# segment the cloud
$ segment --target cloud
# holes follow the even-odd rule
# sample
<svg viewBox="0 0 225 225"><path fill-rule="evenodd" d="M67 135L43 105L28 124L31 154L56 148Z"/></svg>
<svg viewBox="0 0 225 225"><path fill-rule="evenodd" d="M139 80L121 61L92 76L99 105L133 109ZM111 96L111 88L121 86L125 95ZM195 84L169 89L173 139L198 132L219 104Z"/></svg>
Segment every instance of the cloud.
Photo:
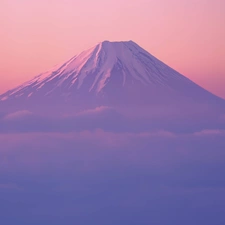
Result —
<svg viewBox="0 0 225 225"><path fill-rule="evenodd" d="M205 136L210 136L217 135L221 135L225 136L225 130L222 130L219 129L215 130L203 130L199 132L193 133L196 135L202 136L200 135Z"/></svg>
<svg viewBox="0 0 225 225"><path fill-rule="evenodd" d="M141 221L146 225L150 222L162 225L168 222L178 225L181 221L184 225L192 224L197 225L199 221L203 221L205 225L217 224L225 219L224 215L225 201L225 180L223 172L225 168L225 137L217 132L210 132L206 135L186 134L180 134L164 131L158 131L134 133L128 132L112 132L97 129L92 131L60 132L44 132L0 134L0 175L1 179L0 190L0 216L5 225L8 221L12 224L16 221L23 224L40 224L46 221L50 224L62 224L65 218L70 218L71 224L76 221L80 224L92 224L94 220L99 224L116 224L121 221L125 224L136 224L131 221ZM218 217L209 217L213 211ZM23 187L18 193L17 187Z"/></svg>
<svg viewBox="0 0 225 225"><path fill-rule="evenodd" d="M3 119L4 120L17 120L30 117L32 114L33 116L33 113L27 110L21 110L23 111L19 111L12 113L7 114Z"/></svg>
<svg viewBox="0 0 225 225"><path fill-rule="evenodd" d="M120 131L129 126L127 119L123 115L119 113L115 110L111 108L105 107L100 107L95 109L86 111L73 115L66 115L58 117L44 116L32 113L32 112L24 110L5 115L0 121L0 130L2 133L7 132L51 132L53 131L62 132L79 131L99 129L112 130L116 130Z"/></svg>
<svg viewBox="0 0 225 225"><path fill-rule="evenodd" d="M12 165L16 166L19 161L22 167L27 165L32 167L36 165L41 167L41 162L55 161L64 159L85 161L90 159L89 166L92 170L92 163L95 163L95 159L105 158L106 161L115 157L119 157L121 162L134 164L143 167L148 167L152 163L161 167L167 166L171 164L178 165L182 162L186 164L186 161L203 163L215 163L223 162L223 155L225 159L225 144L224 137L217 133L208 134L207 136L194 134L186 135L179 135L162 131L158 132L144 133L118 133L106 132L102 130L90 131L64 133L32 133L10 134L0 135L1 150L0 161L2 165ZM11 158L11 155L17 155L17 158ZM54 166L58 167L57 162ZM98 162L94 167L98 166Z"/></svg>
<svg viewBox="0 0 225 225"><path fill-rule="evenodd" d="M168 134L174 133L178 134L183 133L197 133L203 130L225 130L225 123L222 123L214 114L212 117L200 118L199 116L193 117L181 115L176 115L176 117L169 115L166 117L159 117L159 118L150 116L150 112L143 116L129 116L123 111L109 107L102 106L90 110L86 110L72 115L65 115L56 117L50 116L52 115L45 116L37 114L24 110L5 115L0 120L0 133L11 132L59 132L92 131L99 129L110 132L130 132L139 133L160 132L164 131Z"/></svg>
<svg viewBox="0 0 225 225"><path fill-rule="evenodd" d="M101 107L97 107L93 109L85 110L81 112L76 114L77 116L80 115L80 116L85 115L101 114L105 112L110 112L108 113L112 112L116 112L115 111L112 107L103 106L99 106Z"/></svg>
<svg viewBox="0 0 225 225"><path fill-rule="evenodd" d="M55 117L36 114L26 110L0 116L0 175L1 179L0 188L0 216L4 224L51 224L58 225L66 223L64 218L70 218L69 224L93 224L93 220L99 224L135 224L136 222L144 224L171 224L198 225L200 220L205 225L217 224L225 219L225 203L225 180L223 172L225 168L225 128L219 117L211 118L190 117L183 115L174 117L170 114L166 117L157 117L157 113L149 116L150 111L144 116L134 117L114 108L106 107L100 107L75 114ZM218 216L209 217L213 213ZM62 219L55 215L62 215Z"/></svg>

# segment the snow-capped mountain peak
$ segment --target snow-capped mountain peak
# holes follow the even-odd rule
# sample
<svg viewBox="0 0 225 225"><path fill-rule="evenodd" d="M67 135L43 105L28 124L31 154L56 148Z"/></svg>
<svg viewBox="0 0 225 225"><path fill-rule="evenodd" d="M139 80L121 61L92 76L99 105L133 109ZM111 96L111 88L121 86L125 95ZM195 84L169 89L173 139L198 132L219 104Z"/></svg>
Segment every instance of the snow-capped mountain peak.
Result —
<svg viewBox="0 0 225 225"><path fill-rule="evenodd" d="M153 83L158 83L164 85L169 76L180 79L185 78L179 75L175 76L176 72L169 68L171 73L168 76L167 71L159 71L166 68L166 66L132 41L122 42L114 42L104 41L89 49L73 57L69 60L61 64L54 67L50 70L43 73L37 76L33 79L14 89L6 96L2 97L2 100L6 99L11 96L19 97L22 92L30 87L30 93L27 92L27 97L31 97L33 93L41 90L50 82L53 84L51 89L46 92L46 96L57 88L62 88L66 93L66 90L62 87L68 82L67 88L70 89L74 86L78 91L81 87L89 76L92 81L88 88L89 92L93 91L98 93L104 88L112 74L112 70L116 67L121 69L122 74L122 85L123 87L128 79L132 79L140 82L145 85Z"/></svg>
<svg viewBox="0 0 225 225"><path fill-rule="evenodd" d="M91 48L82 52L68 60L37 76L31 80L0 96L0 101L13 100L17 100L34 102L50 100L48 102L69 101L80 104L84 99L88 102L99 102L97 105L113 103L115 104L119 103L123 104L134 101L139 102L145 102L145 104L150 104L150 102L156 102L156 96L165 100L169 95L174 96L182 96L194 99L218 99L218 98L197 85L156 58L132 41L113 42L107 41L99 43Z"/></svg>

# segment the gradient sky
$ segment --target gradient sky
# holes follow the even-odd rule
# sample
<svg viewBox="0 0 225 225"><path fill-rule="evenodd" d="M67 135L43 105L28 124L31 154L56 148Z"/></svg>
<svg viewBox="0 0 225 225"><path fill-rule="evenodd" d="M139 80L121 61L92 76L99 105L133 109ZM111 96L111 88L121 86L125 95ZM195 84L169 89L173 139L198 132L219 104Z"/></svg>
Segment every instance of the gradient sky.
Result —
<svg viewBox="0 0 225 225"><path fill-rule="evenodd" d="M225 0L138 0L54 0L1 0L0 7L0 93L5 91L38 74L103 40L133 40L152 54L194 81L216 94L225 98Z"/></svg>

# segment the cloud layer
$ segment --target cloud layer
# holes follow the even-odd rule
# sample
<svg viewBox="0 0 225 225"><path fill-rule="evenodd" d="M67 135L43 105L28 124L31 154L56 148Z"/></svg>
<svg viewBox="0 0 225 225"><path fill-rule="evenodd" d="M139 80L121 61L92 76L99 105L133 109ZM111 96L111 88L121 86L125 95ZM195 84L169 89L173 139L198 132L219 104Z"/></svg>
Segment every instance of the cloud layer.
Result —
<svg viewBox="0 0 225 225"><path fill-rule="evenodd" d="M225 124L224 115L207 112L203 117L201 113L191 114L191 110L185 109L185 113L177 111L173 109L167 113L162 109L158 111L152 110L144 110L146 115L132 116L127 116L127 114L113 108L103 106L94 109L88 110L72 115L50 116L44 116L25 110L7 114L2 114L0 117L0 133L4 133L8 132L12 133L19 132L63 132L86 131L84 130L92 131L100 129L110 132L139 132L149 132L163 130L176 133L187 133L200 132L203 130L210 130L225 129Z"/></svg>
<svg viewBox="0 0 225 225"><path fill-rule="evenodd" d="M210 120L197 117L166 117L159 119L151 115L143 118L125 117L124 114L112 108L100 107L73 115L66 115L59 117L49 117L38 115L26 110L0 116L0 219L5 225L18 224L29 225L52 224L56 225L67 224L81 224L86 225L95 223L104 225L125 224L134 225L138 224L199 225L220 225L225 219L225 175L225 133L223 117L221 115Z"/></svg>
<svg viewBox="0 0 225 225"><path fill-rule="evenodd" d="M42 223L55 224L90 224L94 221L99 224L113 224L117 223L130 224L171 224L198 225L200 222L207 225L218 224L225 219L225 180L223 172L225 168L225 132L221 130L211 130L188 134L177 134L166 131L138 133L122 133L108 132L100 130L64 133L51 132L4 134L0 135L1 148L0 153L0 195L1 199L0 210L1 217L4 224L20 223L27 224L38 224Z"/></svg>

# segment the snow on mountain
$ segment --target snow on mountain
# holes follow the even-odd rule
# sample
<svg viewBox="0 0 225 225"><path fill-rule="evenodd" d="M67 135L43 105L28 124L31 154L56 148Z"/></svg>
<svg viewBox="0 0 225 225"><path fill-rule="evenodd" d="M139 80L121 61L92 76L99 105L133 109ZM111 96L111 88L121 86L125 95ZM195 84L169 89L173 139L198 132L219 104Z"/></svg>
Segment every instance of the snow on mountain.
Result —
<svg viewBox="0 0 225 225"><path fill-rule="evenodd" d="M105 41L83 52L67 61L61 65L57 66L46 72L37 76L33 79L12 90L4 98L15 97L21 96L22 92L26 90L28 98L32 93L41 89L47 84L52 81L52 87L49 92L53 91L56 87L62 87L65 82L70 81L69 89L74 85L76 89L80 89L84 82L84 80L95 73L94 79L88 90L89 92L93 90L96 92L100 92L107 83L113 69L115 65L120 65L123 76L123 80L122 85L124 86L126 82L127 76L129 76L145 85L153 83L157 83L165 86L168 78L169 80L168 71L171 78L175 80L184 79L182 80L188 81L186 78L178 74L156 59L151 55L131 41L127 42L111 42ZM27 88L31 89L27 93Z"/></svg>
<svg viewBox="0 0 225 225"><path fill-rule="evenodd" d="M89 49L77 55L60 65L56 66L50 70L37 76L31 80L11 90L0 96L0 101L7 101L11 100L22 101L38 102L49 100L49 103L60 101L69 101L81 104L82 101L89 99L89 103L98 100L98 105L107 104L107 101L115 104L121 100L121 104L126 103L129 99L130 103L144 101L146 103L154 101L158 101L159 98L168 101L167 96L172 95L171 99L175 97L183 97L189 99L212 101L220 101L222 100L203 89L156 58L132 41L122 42L114 42L104 41Z"/></svg>

